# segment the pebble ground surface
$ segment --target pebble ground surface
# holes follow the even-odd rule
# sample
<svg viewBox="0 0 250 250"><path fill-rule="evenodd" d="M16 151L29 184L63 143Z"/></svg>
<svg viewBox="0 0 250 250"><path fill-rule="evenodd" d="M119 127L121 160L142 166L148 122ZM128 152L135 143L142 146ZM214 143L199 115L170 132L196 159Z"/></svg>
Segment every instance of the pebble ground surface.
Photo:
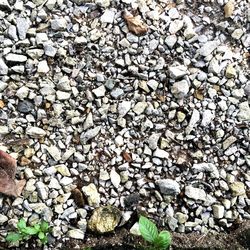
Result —
<svg viewBox="0 0 250 250"><path fill-rule="evenodd" d="M18 219L24 217L31 225L45 218L53 228L49 240L51 244L72 239L84 239L89 218L94 208L105 205L113 205L123 212L121 225L127 222L134 211L146 214L160 225L176 232L228 232L235 222L250 219L250 96L249 65L250 34L249 30L250 14L249 2L245 0L184 1L152 0L96 0L90 3L83 0L0 0L0 148L18 159L18 170L17 179L26 179L27 183L20 197L14 198L0 196L0 241L4 241L7 231L12 230ZM130 32L123 16L125 10L140 18L148 28L146 33L139 35Z"/></svg>

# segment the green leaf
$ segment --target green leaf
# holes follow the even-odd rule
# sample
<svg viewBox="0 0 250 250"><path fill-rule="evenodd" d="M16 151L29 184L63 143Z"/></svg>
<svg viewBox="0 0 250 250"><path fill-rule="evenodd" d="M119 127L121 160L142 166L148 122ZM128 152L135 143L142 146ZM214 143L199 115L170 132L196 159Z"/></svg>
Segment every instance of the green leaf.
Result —
<svg viewBox="0 0 250 250"><path fill-rule="evenodd" d="M42 221L40 225L41 229L41 231L45 233L48 232L49 228L49 226L48 222L44 221Z"/></svg>
<svg viewBox="0 0 250 250"><path fill-rule="evenodd" d="M34 227L38 232L42 229L41 228L40 224L35 224Z"/></svg>
<svg viewBox="0 0 250 250"><path fill-rule="evenodd" d="M158 231L156 225L151 221L145 217L144 216L140 216L139 223L139 229L142 236L145 240L151 243L155 242L158 236Z"/></svg>
<svg viewBox="0 0 250 250"><path fill-rule="evenodd" d="M22 217L22 220L21 218L17 224L17 228L21 231L22 231L22 229L26 228L26 222Z"/></svg>
<svg viewBox="0 0 250 250"><path fill-rule="evenodd" d="M46 235L43 239L40 239L43 244L47 244L48 243L48 239Z"/></svg>
<svg viewBox="0 0 250 250"><path fill-rule="evenodd" d="M40 240L42 240L46 237L45 236L44 232L39 232L38 236Z"/></svg>
<svg viewBox="0 0 250 250"><path fill-rule="evenodd" d="M39 232L36 228L32 227L27 227L21 231L24 233L30 235L34 235L38 233Z"/></svg>
<svg viewBox="0 0 250 250"><path fill-rule="evenodd" d="M11 242L16 242L22 240L22 235L19 233L11 232L7 235L6 240L6 241Z"/></svg>
<svg viewBox="0 0 250 250"><path fill-rule="evenodd" d="M167 231L161 231L158 236L154 243L159 249L164 250L168 249L169 245L170 246L172 238L171 239L171 234Z"/></svg>

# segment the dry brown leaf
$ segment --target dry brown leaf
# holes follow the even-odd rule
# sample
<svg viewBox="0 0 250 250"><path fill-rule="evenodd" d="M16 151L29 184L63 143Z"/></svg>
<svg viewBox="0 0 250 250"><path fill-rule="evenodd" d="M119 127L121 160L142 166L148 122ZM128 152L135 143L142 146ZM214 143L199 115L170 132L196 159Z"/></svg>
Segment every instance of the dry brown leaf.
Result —
<svg viewBox="0 0 250 250"><path fill-rule="evenodd" d="M137 35L141 35L145 34L148 30L148 28L146 24L138 17L140 16L135 16L135 17L130 13L128 11L124 11L124 12L123 16L128 26L129 31Z"/></svg>
<svg viewBox="0 0 250 250"><path fill-rule="evenodd" d="M234 0L229 0L227 4L224 6L224 11L226 19L227 18L231 16L233 14L235 5Z"/></svg>
<svg viewBox="0 0 250 250"><path fill-rule="evenodd" d="M2 99L1 101L0 99L0 109L4 108L5 104Z"/></svg>
<svg viewBox="0 0 250 250"><path fill-rule="evenodd" d="M19 181L15 180L16 168L16 160L8 154L3 151L0 150L0 193L2 193L10 196L14 196L16 197L20 195L26 183L26 181L25 180L21 180Z"/></svg>
<svg viewBox="0 0 250 250"><path fill-rule="evenodd" d="M123 150L122 155L125 161L130 162L128 163L132 162L132 158L130 154L124 151Z"/></svg>
<svg viewBox="0 0 250 250"><path fill-rule="evenodd" d="M202 89L199 89L195 90L194 94L195 98L197 98L199 100L203 100L204 98L203 90Z"/></svg>

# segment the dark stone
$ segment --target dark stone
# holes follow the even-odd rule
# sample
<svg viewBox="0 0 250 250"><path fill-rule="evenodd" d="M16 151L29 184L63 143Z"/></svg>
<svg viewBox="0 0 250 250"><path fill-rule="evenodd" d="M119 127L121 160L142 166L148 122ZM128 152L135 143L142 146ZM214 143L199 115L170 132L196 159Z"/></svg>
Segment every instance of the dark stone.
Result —
<svg viewBox="0 0 250 250"><path fill-rule="evenodd" d="M18 104L17 109L19 112L24 113L26 114L31 112L34 108L34 104L32 102L25 100L24 101L20 101Z"/></svg>
<svg viewBox="0 0 250 250"><path fill-rule="evenodd" d="M124 200L125 206L129 207L135 205L137 205L139 201L140 197L139 193L135 193L135 194L128 195Z"/></svg>

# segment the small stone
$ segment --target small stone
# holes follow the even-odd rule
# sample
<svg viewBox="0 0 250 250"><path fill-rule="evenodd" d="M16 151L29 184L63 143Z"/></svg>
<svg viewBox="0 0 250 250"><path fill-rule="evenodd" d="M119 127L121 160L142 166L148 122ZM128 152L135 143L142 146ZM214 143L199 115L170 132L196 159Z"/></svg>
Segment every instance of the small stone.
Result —
<svg viewBox="0 0 250 250"><path fill-rule="evenodd" d="M170 34L174 34L181 30L182 29L184 24L183 20L175 20L171 22L169 28L169 30Z"/></svg>
<svg viewBox="0 0 250 250"><path fill-rule="evenodd" d="M220 205L213 205L213 212L214 218L219 219L223 218L224 216L225 209L224 206Z"/></svg>
<svg viewBox="0 0 250 250"><path fill-rule="evenodd" d="M179 123L183 122L185 120L186 116L183 112L179 111L177 113L177 119Z"/></svg>
<svg viewBox="0 0 250 250"><path fill-rule="evenodd" d="M110 0L95 0L95 3L100 6L105 8L110 6Z"/></svg>
<svg viewBox="0 0 250 250"><path fill-rule="evenodd" d="M174 34L166 37L165 42L170 49L172 49L176 43L177 41L177 36Z"/></svg>
<svg viewBox="0 0 250 250"><path fill-rule="evenodd" d="M51 22L51 28L56 31L61 31L66 29L67 27L67 21L63 18L60 18L56 19L52 19Z"/></svg>
<svg viewBox="0 0 250 250"><path fill-rule="evenodd" d="M26 134L31 136L33 138L41 138L45 136L46 135L46 131L45 131L42 129L38 127L28 127L26 130Z"/></svg>
<svg viewBox="0 0 250 250"><path fill-rule="evenodd" d="M239 107L240 111L237 115L238 119L241 121L250 121L250 109L248 101L244 102L243 102L239 104Z"/></svg>
<svg viewBox="0 0 250 250"><path fill-rule="evenodd" d="M180 99L182 99L188 94L189 90L189 85L187 81L185 80L181 80L183 81L175 82L171 88L171 91L175 98Z"/></svg>
<svg viewBox="0 0 250 250"><path fill-rule="evenodd" d="M50 57L54 57L56 55L57 51L57 49L50 44L44 44L44 51L45 55L46 55Z"/></svg>
<svg viewBox="0 0 250 250"><path fill-rule="evenodd" d="M20 101L18 104L17 109L19 112L27 114L31 112L33 109L34 111L34 104L32 102L25 100L24 101Z"/></svg>
<svg viewBox="0 0 250 250"><path fill-rule="evenodd" d="M18 62L22 63L20 62L25 62L27 61L27 57L23 55L11 53L9 53L9 55L8 53L6 57L5 57L8 62Z"/></svg>
<svg viewBox="0 0 250 250"><path fill-rule="evenodd" d="M120 97L124 95L124 93L123 89L119 88L116 88L112 90L110 94L114 99L118 99Z"/></svg>
<svg viewBox="0 0 250 250"><path fill-rule="evenodd" d="M199 200L206 201L207 196L204 190L203 190L199 188L195 188L191 186L186 186L185 189L185 195L190 198L195 200Z"/></svg>
<svg viewBox="0 0 250 250"><path fill-rule="evenodd" d="M57 161L61 160L61 151L55 146L49 146L51 147L47 147L47 150L51 156L52 156L55 161Z"/></svg>
<svg viewBox="0 0 250 250"><path fill-rule="evenodd" d="M1 126L0 124L0 135L5 135L9 133L9 129L8 126Z"/></svg>
<svg viewBox="0 0 250 250"><path fill-rule="evenodd" d="M150 149L155 150L158 146L158 142L161 135L162 134L157 134L155 133L151 135L148 140L148 144Z"/></svg>
<svg viewBox="0 0 250 250"><path fill-rule="evenodd" d="M158 148L154 151L153 156L155 157L159 157L157 158L165 159L163 158L168 159L169 157L169 153L164 150Z"/></svg>
<svg viewBox="0 0 250 250"><path fill-rule="evenodd" d="M232 64L229 64L226 70L226 77L229 78L235 78L236 76L236 71Z"/></svg>
<svg viewBox="0 0 250 250"><path fill-rule="evenodd" d="M93 125L94 127L93 116L91 112L87 115L87 116L85 120L83 125L83 129L86 130L92 127Z"/></svg>
<svg viewBox="0 0 250 250"><path fill-rule="evenodd" d="M230 183L230 188L232 192L232 195L236 197L237 196L245 195L245 187L244 183L240 182L235 182L231 184Z"/></svg>
<svg viewBox="0 0 250 250"><path fill-rule="evenodd" d="M207 126L214 120L215 116L214 112L210 110L205 110L202 115L202 117L201 126L205 127Z"/></svg>
<svg viewBox="0 0 250 250"><path fill-rule="evenodd" d="M156 183L159 187L162 194L167 195L178 195L180 192L180 186L175 180L169 179L163 179L161 180L157 180Z"/></svg>
<svg viewBox="0 0 250 250"><path fill-rule="evenodd" d="M42 49L29 49L31 50L27 50L26 53L33 59L38 59L43 56L44 52Z"/></svg>
<svg viewBox="0 0 250 250"><path fill-rule="evenodd" d="M100 19L102 23L113 23L115 15L115 13L114 9L106 9L104 13L101 17Z"/></svg>
<svg viewBox="0 0 250 250"><path fill-rule="evenodd" d="M177 219L180 224L184 224L188 219L189 216L186 214L179 212L178 212L174 215L176 215Z"/></svg>
<svg viewBox="0 0 250 250"><path fill-rule="evenodd" d="M145 110L148 104L145 102L137 102L133 109L134 112L138 115L142 114Z"/></svg>
<svg viewBox="0 0 250 250"><path fill-rule="evenodd" d="M98 126L92 129L87 130L87 131L82 133L80 137L81 142L82 144L86 144L88 141L92 139L98 135L101 129L101 126Z"/></svg>
<svg viewBox="0 0 250 250"><path fill-rule="evenodd" d="M57 99L62 101L63 100L69 100L71 96L71 93L58 90L57 92L56 90L56 95Z"/></svg>
<svg viewBox="0 0 250 250"><path fill-rule="evenodd" d="M74 239L78 239L83 240L85 235L84 231L83 231L79 229L73 229L69 230L67 234L68 236L69 237Z"/></svg>
<svg viewBox="0 0 250 250"><path fill-rule="evenodd" d="M228 137L225 141L223 141L222 145L224 150L228 149L231 145L237 141L237 138L233 136Z"/></svg>
<svg viewBox="0 0 250 250"><path fill-rule="evenodd" d="M47 185L46 185L42 182L40 181L36 183L36 187L39 197L43 200L47 200L48 198L48 189Z"/></svg>
<svg viewBox="0 0 250 250"><path fill-rule="evenodd" d="M200 48L199 53L200 55L205 57L209 55L219 46L220 42L216 40L217 41L209 41L207 42Z"/></svg>
<svg viewBox="0 0 250 250"><path fill-rule="evenodd" d="M27 32L30 26L30 20L27 18L20 17L22 18L17 18L16 20L16 24L19 37L22 40L24 40L26 37Z"/></svg>
<svg viewBox="0 0 250 250"><path fill-rule="evenodd" d="M237 39L235 40L239 40L242 36L244 33L245 32L241 29L235 29L233 33L231 34L232 38Z"/></svg>
<svg viewBox="0 0 250 250"><path fill-rule="evenodd" d="M112 169L110 173L110 176L111 182L115 188L118 188L120 184L121 180L121 178L119 174L113 169Z"/></svg>
<svg viewBox="0 0 250 250"><path fill-rule="evenodd" d="M40 61L38 64L37 68L37 72L41 74L45 74L49 72L50 69L49 68L46 60L42 60L44 61Z"/></svg>
<svg viewBox="0 0 250 250"><path fill-rule="evenodd" d="M224 9L225 16L226 18L231 17L234 11L235 6L233 5L235 4L234 1L235 0L230 0L225 4Z"/></svg>
<svg viewBox="0 0 250 250"><path fill-rule="evenodd" d="M95 209L92 215L89 220L88 225L89 229L94 232L97 233L101 234L111 232L116 228L120 221L121 216L121 212L115 207L111 206L107 206L105 207L100 207Z"/></svg>
<svg viewBox="0 0 250 250"><path fill-rule="evenodd" d="M129 233L130 231L130 234L137 236L141 236L141 233L139 227L139 223L137 222L131 227Z"/></svg>
<svg viewBox="0 0 250 250"><path fill-rule="evenodd" d="M2 225L10 219L6 216L2 214L0 214L0 225Z"/></svg>
<svg viewBox="0 0 250 250"><path fill-rule="evenodd" d="M155 80L149 80L147 83L148 86L155 91L156 90L157 90L159 83Z"/></svg>
<svg viewBox="0 0 250 250"><path fill-rule="evenodd" d="M196 163L198 164L193 164L192 171L193 169L194 173L207 172L209 172L211 177L214 178L219 178L219 172L215 165L212 163Z"/></svg>
<svg viewBox="0 0 250 250"><path fill-rule="evenodd" d="M92 91L95 95L97 97L101 97L105 96L105 94L106 90L104 85L101 85L101 86L97 88L92 90Z"/></svg>
<svg viewBox="0 0 250 250"><path fill-rule="evenodd" d="M8 73L8 66L7 66L2 58L0 58L0 75L7 75Z"/></svg>
<svg viewBox="0 0 250 250"><path fill-rule="evenodd" d="M89 186L84 186L82 189L82 190L84 194L87 198L89 206L96 207L98 207L100 203L100 194L99 194L95 185L91 183L91 184L87 185Z"/></svg>
<svg viewBox="0 0 250 250"><path fill-rule="evenodd" d="M169 70L169 74L172 79L178 79L184 76L188 73L187 71L187 67L183 65L178 65L180 66L173 66L169 67L168 72Z"/></svg>
<svg viewBox="0 0 250 250"><path fill-rule="evenodd" d="M118 104L118 112L120 117L123 117L127 114L131 107L131 102L129 101L122 101L122 102Z"/></svg>

